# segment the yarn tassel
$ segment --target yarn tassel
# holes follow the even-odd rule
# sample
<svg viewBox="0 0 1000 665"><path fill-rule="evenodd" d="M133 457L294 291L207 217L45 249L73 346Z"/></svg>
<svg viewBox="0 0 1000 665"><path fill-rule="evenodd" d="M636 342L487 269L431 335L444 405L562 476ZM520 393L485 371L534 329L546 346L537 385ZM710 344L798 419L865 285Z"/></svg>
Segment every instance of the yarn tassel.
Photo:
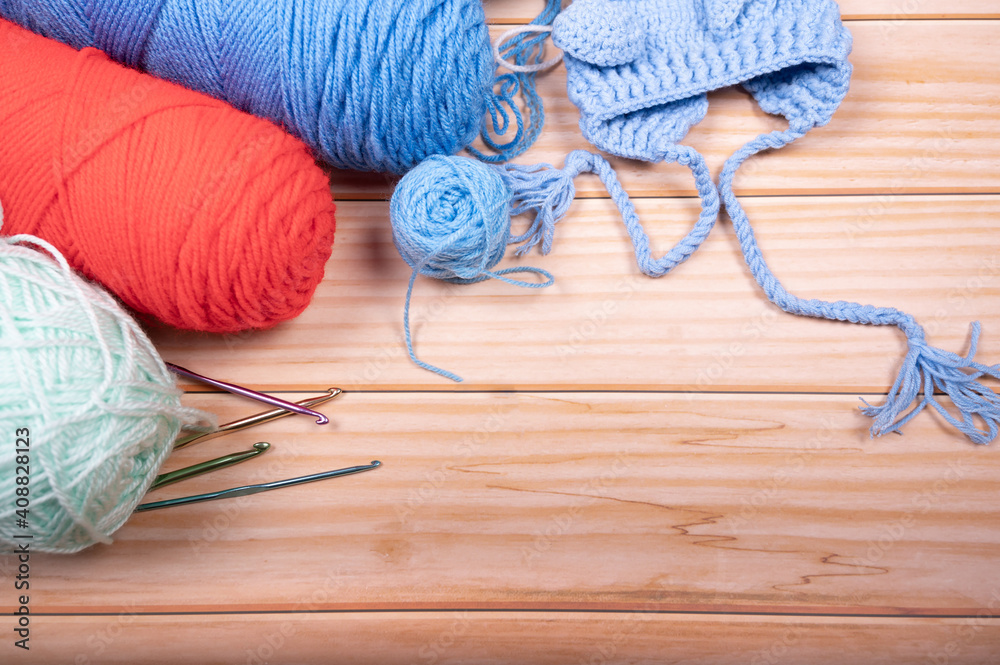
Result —
<svg viewBox="0 0 1000 665"><path fill-rule="evenodd" d="M930 404L948 422L977 444L987 444L996 437L1000 423L1000 398L989 388L978 380L985 375L1000 380L1000 365L988 366L973 360L976 353L980 331L980 322L972 323L970 350L964 357L951 352L928 346L921 335L909 340L909 350L896 380L882 405L872 406L866 402L861 412L875 419L871 429L873 437L898 430ZM953 415L935 397L936 392L947 394L961 415L960 420ZM977 416L986 424L988 431L979 430L973 419ZM902 412L915 401L915 405L907 414Z"/></svg>
<svg viewBox="0 0 1000 665"><path fill-rule="evenodd" d="M860 410L874 420L869 432L873 438L891 432L899 432L904 425L930 405L949 423L977 444L987 444L996 437L1000 423L1000 397L978 380L985 376L1000 379L1000 365L990 366L974 361L980 332L979 322L973 324L969 354L965 357L927 345L923 328L909 315L897 309L867 305L846 301L829 302L816 299L801 299L789 293L773 274L764 259L746 214L733 191L733 181L739 166L751 156L768 149L778 149L804 135L812 126L798 124L785 131L777 131L759 136L748 143L727 160L719 179L719 188L749 269L769 300L785 311L794 314L871 325L896 325L908 338L908 351L898 375L883 404L876 406L866 403ZM958 410L961 418L957 418L936 399L936 393L946 394ZM986 424L986 432L976 427L976 416Z"/></svg>
<svg viewBox="0 0 1000 665"><path fill-rule="evenodd" d="M719 195L703 158L697 151L685 146L674 146L663 155L662 161L679 163L688 167L694 176L702 210L696 223L686 236L660 258L653 258L649 238L627 193L621 185L611 164L599 155L582 150L573 151L567 155L563 169L556 169L548 164L525 166L509 164L503 167L502 174L511 192L510 216L514 217L528 213L535 213L527 232L510 239L510 243L524 242L515 252L521 256L540 243L543 255L551 250L555 225L565 216L575 196L574 179L582 173L592 173L598 176L618 209L633 246L638 266L648 276L661 277L689 258L700 246L714 227L720 207Z"/></svg>
<svg viewBox="0 0 1000 665"><path fill-rule="evenodd" d="M524 233L510 238L509 244L522 243L514 253L521 257L541 242L541 253L547 254L551 251L555 225L564 218L575 197L574 176L567 170L557 169L548 164L539 164L527 166L511 164L505 166L501 173L512 195L509 216L514 217L524 214L533 213L532 223Z"/></svg>

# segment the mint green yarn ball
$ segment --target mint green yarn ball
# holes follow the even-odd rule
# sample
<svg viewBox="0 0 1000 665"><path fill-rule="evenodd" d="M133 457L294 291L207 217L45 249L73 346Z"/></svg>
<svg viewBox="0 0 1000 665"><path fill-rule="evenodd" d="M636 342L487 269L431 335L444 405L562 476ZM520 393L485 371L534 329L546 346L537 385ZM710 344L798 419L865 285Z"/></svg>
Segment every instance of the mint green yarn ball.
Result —
<svg viewBox="0 0 1000 665"><path fill-rule="evenodd" d="M206 414L181 405L181 390L142 330L109 294L73 273L61 255L44 241L28 236L0 238L0 550L11 551L26 542L32 551L72 553L97 543L111 543L111 535L127 521L171 451L174 440L183 426L206 426ZM46 253L23 243L46 249Z"/></svg>

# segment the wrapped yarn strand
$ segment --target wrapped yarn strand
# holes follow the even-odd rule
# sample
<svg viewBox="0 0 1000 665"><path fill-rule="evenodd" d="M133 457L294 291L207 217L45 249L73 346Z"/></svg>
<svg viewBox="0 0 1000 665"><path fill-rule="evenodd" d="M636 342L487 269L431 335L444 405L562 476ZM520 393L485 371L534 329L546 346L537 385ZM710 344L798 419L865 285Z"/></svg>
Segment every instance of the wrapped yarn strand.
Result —
<svg viewBox="0 0 1000 665"><path fill-rule="evenodd" d="M129 518L173 448L173 441L182 428L211 428L211 415L183 406L173 377L141 329L108 293L75 275L56 247L34 236L15 236L0 240L0 427L21 437L24 446L6 445L0 449L0 509L0 549L13 552L17 546L17 465L27 466L30 496L29 524L32 551L72 553L94 544L111 542L111 535Z"/></svg>

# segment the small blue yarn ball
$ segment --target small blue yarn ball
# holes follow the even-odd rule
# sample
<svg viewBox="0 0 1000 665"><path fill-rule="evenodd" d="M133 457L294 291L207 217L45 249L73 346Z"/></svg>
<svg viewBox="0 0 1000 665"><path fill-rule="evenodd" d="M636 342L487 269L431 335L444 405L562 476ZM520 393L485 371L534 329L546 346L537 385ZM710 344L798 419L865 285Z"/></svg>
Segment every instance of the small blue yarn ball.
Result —
<svg viewBox="0 0 1000 665"><path fill-rule="evenodd" d="M487 279L486 273L502 260L510 235L510 208L511 193L499 170L469 158L436 156L427 159L407 174L398 184L392 198L390 208L394 244L405 261L420 274L455 283L470 283Z"/></svg>
<svg viewBox="0 0 1000 665"><path fill-rule="evenodd" d="M174 440L183 426L208 426L208 414L180 405L181 390L140 327L108 293L74 274L62 256L45 241L25 235L0 239L0 384L0 429L6 439L0 451L0 552L15 552L20 543L28 542L32 551L72 553L97 543L110 543L110 536L130 517L172 449ZM49 255L17 243L26 242L45 248ZM31 535L31 540L16 539L17 535Z"/></svg>

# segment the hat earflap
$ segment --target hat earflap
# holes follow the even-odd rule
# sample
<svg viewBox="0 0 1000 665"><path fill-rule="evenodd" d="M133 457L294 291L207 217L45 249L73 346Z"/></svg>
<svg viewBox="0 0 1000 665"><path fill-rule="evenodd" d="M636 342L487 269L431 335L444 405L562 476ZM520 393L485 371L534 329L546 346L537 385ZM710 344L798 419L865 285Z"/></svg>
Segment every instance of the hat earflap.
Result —
<svg viewBox="0 0 1000 665"><path fill-rule="evenodd" d="M785 117L791 126L812 127L827 125L848 91L852 70L851 64L845 59L833 63L819 62L806 62L756 77L744 83L743 87L754 97L761 109L768 113Z"/></svg>

